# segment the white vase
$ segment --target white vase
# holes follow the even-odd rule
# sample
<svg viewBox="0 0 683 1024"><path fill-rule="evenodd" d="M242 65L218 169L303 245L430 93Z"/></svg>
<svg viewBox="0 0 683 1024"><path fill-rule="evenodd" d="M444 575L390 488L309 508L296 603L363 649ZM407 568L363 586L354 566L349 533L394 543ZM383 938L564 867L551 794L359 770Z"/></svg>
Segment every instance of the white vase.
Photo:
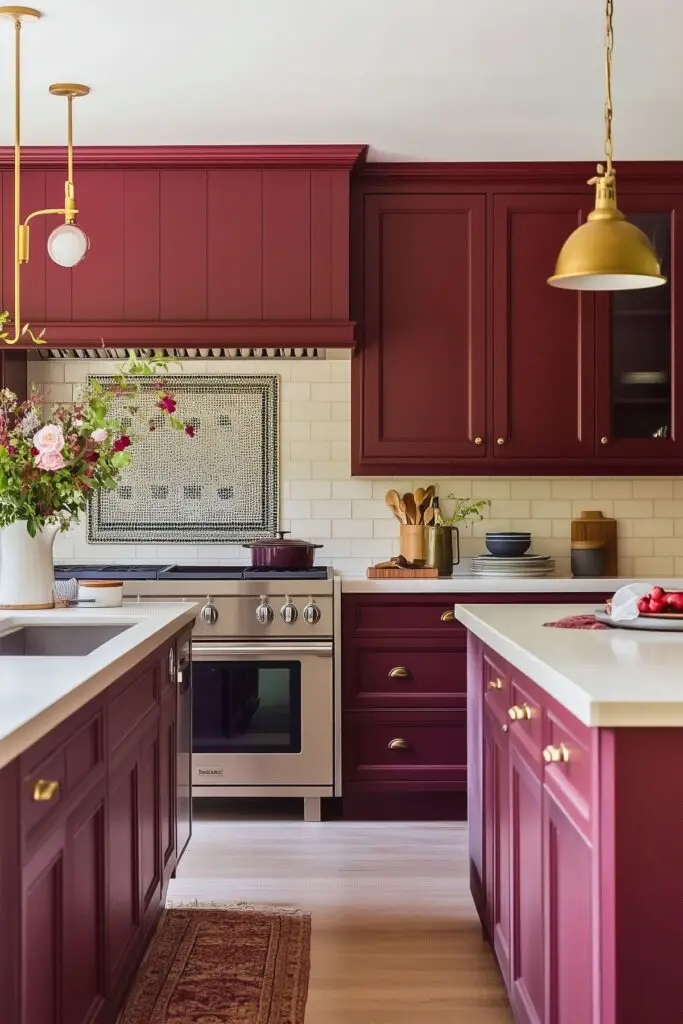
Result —
<svg viewBox="0 0 683 1024"><path fill-rule="evenodd" d="M20 520L0 529L0 608L19 609L46 609L54 607L54 579L53 546L58 526L47 525L32 538L28 532L26 521Z"/></svg>

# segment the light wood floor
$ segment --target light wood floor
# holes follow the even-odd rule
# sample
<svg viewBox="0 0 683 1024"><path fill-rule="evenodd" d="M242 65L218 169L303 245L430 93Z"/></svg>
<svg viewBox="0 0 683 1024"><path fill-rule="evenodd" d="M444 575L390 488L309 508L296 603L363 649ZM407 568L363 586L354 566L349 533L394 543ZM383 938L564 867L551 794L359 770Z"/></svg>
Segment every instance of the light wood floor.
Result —
<svg viewBox="0 0 683 1024"><path fill-rule="evenodd" d="M306 823L296 820L230 820L216 809L200 812L195 821L194 836L169 891L169 899L238 900L297 907L311 911L313 929L311 974L306 1024L509 1024L512 1018L489 948L482 940L479 924L469 894L466 828L460 824L364 823Z"/></svg>

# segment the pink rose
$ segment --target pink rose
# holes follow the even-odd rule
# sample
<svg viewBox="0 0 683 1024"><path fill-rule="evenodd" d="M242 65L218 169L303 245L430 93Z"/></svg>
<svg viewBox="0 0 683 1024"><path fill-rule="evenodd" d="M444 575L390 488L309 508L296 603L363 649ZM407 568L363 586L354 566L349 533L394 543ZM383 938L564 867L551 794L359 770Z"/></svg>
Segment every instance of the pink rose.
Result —
<svg viewBox="0 0 683 1024"><path fill-rule="evenodd" d="M108 435L106 429L102 428L97 428L91 433L90 437L97 443L101 443L106 440Z"/></svg>
<svg viewBox="0 0 683 1024"><path fill-rule="evenodd" d="M60 451L55 452L43 451L38 454L35 459L35 466L39 469L50 472L54 472L65 467L65 463Z"/></svg>
<svg viewBox="0 0 683 1024"><path fill-rule="evenodd" d="M62 426L55 424L46 424L33 436L33 443L40 453L51 454L60 453L64 446L65 442Z"/></svg>

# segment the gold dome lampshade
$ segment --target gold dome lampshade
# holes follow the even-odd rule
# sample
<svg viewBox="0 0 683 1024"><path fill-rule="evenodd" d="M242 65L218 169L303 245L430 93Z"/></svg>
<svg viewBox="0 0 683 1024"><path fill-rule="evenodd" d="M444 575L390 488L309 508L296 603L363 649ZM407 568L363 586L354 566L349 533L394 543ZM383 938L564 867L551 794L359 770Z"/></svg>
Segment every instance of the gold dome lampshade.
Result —
<svg viewBox="0 0 683 1024"><path fill-rule="evenodd" d="M638 227L628 221L616 205L616 192L613 172L610 176L602 174L588 183L596 185L596 207L588 216L587 221L575 230L565 242L558 256L554 275L547 280L550 285L563 289L599 291L632 290L659 286L667 282L662 274L659 259L649 239Z"/></svg>

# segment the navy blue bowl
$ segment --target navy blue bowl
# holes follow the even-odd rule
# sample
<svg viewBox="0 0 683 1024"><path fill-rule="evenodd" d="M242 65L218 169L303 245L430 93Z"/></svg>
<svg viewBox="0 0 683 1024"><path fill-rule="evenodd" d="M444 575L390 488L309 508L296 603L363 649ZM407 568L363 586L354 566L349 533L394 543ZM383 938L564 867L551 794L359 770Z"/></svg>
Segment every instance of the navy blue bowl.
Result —
<svg viewBox="0 0 683 1024"><path fill-rule="evenodd" d="M531 545L531 539L526 537L518 538L509 538L505 539L492 537L487 535L486 540L486 546L488 550L492 555L500 557L521 557L527 552Z"/></svg>

